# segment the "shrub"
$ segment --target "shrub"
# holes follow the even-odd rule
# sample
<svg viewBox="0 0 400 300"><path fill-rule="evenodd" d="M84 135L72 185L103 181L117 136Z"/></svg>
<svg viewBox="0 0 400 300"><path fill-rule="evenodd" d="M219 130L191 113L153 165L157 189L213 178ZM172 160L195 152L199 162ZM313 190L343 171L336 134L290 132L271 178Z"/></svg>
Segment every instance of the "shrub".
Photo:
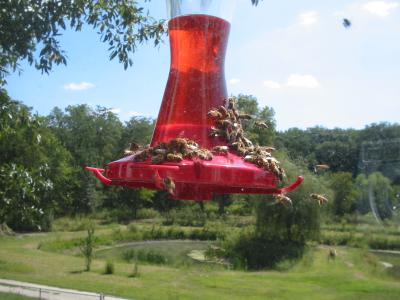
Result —
<svg viewBox="0 0 400 300"><path fill-rule="evenodd" d="M135 250L133 249L129 249L122 252L122 256L123 260L127 261L128 262L129 262L135 258Z"/></svg>
<svg viewBox="0 0 400 300"><path fill-rule="evenodd" d="M139 277L139 267L138 262L135 262L133 268L132 273L128 276L134 278Z"/></svg>
<svg viewBox="0 0 400 300"><path fill-rule="evenodd" d="M114 263L111 261L107 261L105 265L104 274L110 275L108 274L114 274Z"/></svg>

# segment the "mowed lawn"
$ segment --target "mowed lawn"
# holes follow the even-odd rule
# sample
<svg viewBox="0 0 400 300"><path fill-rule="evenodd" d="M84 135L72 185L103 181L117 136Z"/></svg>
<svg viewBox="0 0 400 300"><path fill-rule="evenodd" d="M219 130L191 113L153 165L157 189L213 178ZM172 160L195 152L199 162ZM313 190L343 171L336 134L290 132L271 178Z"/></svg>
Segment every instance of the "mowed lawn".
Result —
<svg viewBox="0 0 400 300"><path fill-rule="evenodd" d="M129 277L133 270L133 264L115 261L115 275L103 275L105 260L94 260L91 272L83 272L84 263L83 258L73 255L43 251L38 248L41 243L56 239L67 239L84 235L83 231L76 233L55 233L17 236L13 237L0 237L0 278L17 280L107 294L136 299L364 299L400 299L400 279L390 275L372 254L368 254L365 250L338 247L338 257L333 261L328 259L328 248L319 246L314 248L296 265L284 271L269 271L251 272L215 269L208 264L176 268L168 266L157 266L145 264L139 264L139 277L133 278Z"/></svg>

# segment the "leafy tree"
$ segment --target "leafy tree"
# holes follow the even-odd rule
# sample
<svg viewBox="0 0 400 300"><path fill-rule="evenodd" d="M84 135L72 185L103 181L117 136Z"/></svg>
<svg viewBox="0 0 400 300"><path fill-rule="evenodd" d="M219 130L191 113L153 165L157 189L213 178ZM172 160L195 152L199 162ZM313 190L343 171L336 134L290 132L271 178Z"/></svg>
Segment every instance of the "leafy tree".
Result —
<svg viewBox="0 0 400 300"><path fill-rule="evenodd" d="M69 202L71 198L70 184L73 176L73 170L71 166L71 157L68 152L59 142L52 132L46 126L45 119L32 114L28 107L10 98L5 91L0 90L0 150L2 154L0 161L1 175L0 186L0 223L5 222L14 229L19 230L45 229L49 227L51 214L60 212L64 204Z"/></svg>
<svg viewBox="0 0 400 300"><path fill-rule="evenodd" d="M59 38L68 27L75 31L80 31L83 27L88 25L97 30L101 37L101 41L109 44L110 59L117 58L123 64L125 69L132 64L132 55L139 44L152 39L156 46L165 33L164 20L156 20L150 16L147 11L134 0L94 1L80 0L76 1L66 0L10 0L0 2L0 65L0 79L1 81L10 70L15 71L18 67L18 62L22 59L26 59L38 69L47 74L52 68L54 64L67 64L66 52L61 47Z"/></svg>
<svg viewBox="0 0 400 300"><path fill-rule="evenodd" d="M302 185L288 195L293 200L293 207L275 204L271 196L267 196L261 197L257 203L256 216L256 225L254 229L246 230L239 235L232 239L228 238L225 244L227 255L236 266L252 269L260 269L274 266L283 259L294 259L302 256L306 246L306 242L310 240L315 240L319 238L320 214L320 207L308 197L312 193L316 193L325 194L329 199L332 193L322 180L310 173L303 167L299 167L292 163L283 155L280 159L283 163L288 174L289 180L293 180L299 174L305 175L305 180Z"/></svg>
<svg viewBox="0 0 400 300"><path fill-rule="evenodd" d="M88 212L102 204L106 196L102 191L103 187L97 181L90 173L84 170L84 166L103 166L107 163L120 157L120 142L123 130L123 126L115 114L105 108L101 107L93 109L86 105L79 105L75 106L68 106L64 113L56 107L48 117L48 125L59 139L72 155L75 174L75 180L73 184L73 202L69 207L69 211L74 213L83 212Z"/></svg>
<svg viewBox="0 0 400 300"><path fill-rule="evenodd" d="M340 216L354 212L356 208L357 192L355 186L351 173L347 172L340 172L330 175L329 182L330 186L334 193L333 204L333 211L335 215Z"/></svg>
<svg viewBox="0 0 400 300"><path fill-rule="evenodd" d="M95 231L95 227L93 223L91 223L91 222L87 224L87 235L81 242L80 246L80 250L85 259L85 269L86 271L90 271L93 257L93 253L95 241L95 237L94 235Z"/></svg>
<svg viewBox="0 0 400 300"><path fill-rule="evenodd" d="M358 176L356 180L359 193L358 205L361 209L362 213L372 212L378 220L383 220L392 217L393 213L393 202L395 194L389 178L385 177L381 172L375 172L367 176L362 174Z"/></svg>

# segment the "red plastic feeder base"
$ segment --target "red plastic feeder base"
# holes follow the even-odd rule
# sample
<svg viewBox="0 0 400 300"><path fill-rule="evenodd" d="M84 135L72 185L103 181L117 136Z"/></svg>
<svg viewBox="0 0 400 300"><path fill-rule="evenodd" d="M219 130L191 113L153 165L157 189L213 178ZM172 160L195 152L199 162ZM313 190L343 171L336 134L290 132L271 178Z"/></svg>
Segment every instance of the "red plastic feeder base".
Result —
<svg viewBox="0 0 400 300"><path fill-rule="evenodd" d="M274 174L261 169L253 164L244 162L242 158L230 153L223 155L214 155L213 159L209 161L198 159L188 160L184 160L178 163L167 162L159 165L151 164L150 160L143 162L134 162L131 156L126 157L108 164L105 177L103 174L104 169L86 167L87 170L92 171L99 180L106 185L112 185L123 186L131 188L145 188L162 190L166 189L164 179L171 178L175 184L174 192L171 195L173 199L192 200L211 200L214 193L219 194L277 194L289 192L297 187L303 181L303 177L299 176L295 182L288 186L281 188L277 188L278 181Z"/></svg>

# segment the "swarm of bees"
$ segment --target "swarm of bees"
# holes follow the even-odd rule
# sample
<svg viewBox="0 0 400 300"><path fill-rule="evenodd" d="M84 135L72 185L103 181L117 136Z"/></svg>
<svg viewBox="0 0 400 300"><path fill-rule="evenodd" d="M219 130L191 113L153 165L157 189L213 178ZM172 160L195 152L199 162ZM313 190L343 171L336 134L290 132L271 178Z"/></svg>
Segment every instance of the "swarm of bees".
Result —
<svg viewBox="0 0 400 300"><path fill-rule="evenodd" d="M146 161L150 156L152 164L160 164L166 161L171 162L181 162L184 158L191 159L197 157L204 160L211 160L213 156L211 151L207 149L201 148L199 146L196 142L186 138L176 138L166 143L160 143L153 147L147 146L142 149L135 143L131 143L129 149L125 150L125 155L134 155L133 158L134 161Z"/></svg>
<svg viewBox="0 0 400 300"><path fill-rule="evenodd" d="M266 147L255 145L247 138L245 136L241 121L244 120L249 120L253 117L247 114L241 114L236 108L236 104L234 99L228 99L228 107L222 106L213 109L208 112L208 116L215 119L215 127L211 127L210 132L210 137L223 137L227 142L229 146L217 146L214 151L219 152L224 147L223 153L227 153L229 149L236 151L246 162L250 162L265 170L272 172L282 181L285 176L285 172L281 167L279 161L272 156L272 152L276 149L272 147ZM268 128L268 125L260 121L256 121L255 124L258 128Z"/></svg>

